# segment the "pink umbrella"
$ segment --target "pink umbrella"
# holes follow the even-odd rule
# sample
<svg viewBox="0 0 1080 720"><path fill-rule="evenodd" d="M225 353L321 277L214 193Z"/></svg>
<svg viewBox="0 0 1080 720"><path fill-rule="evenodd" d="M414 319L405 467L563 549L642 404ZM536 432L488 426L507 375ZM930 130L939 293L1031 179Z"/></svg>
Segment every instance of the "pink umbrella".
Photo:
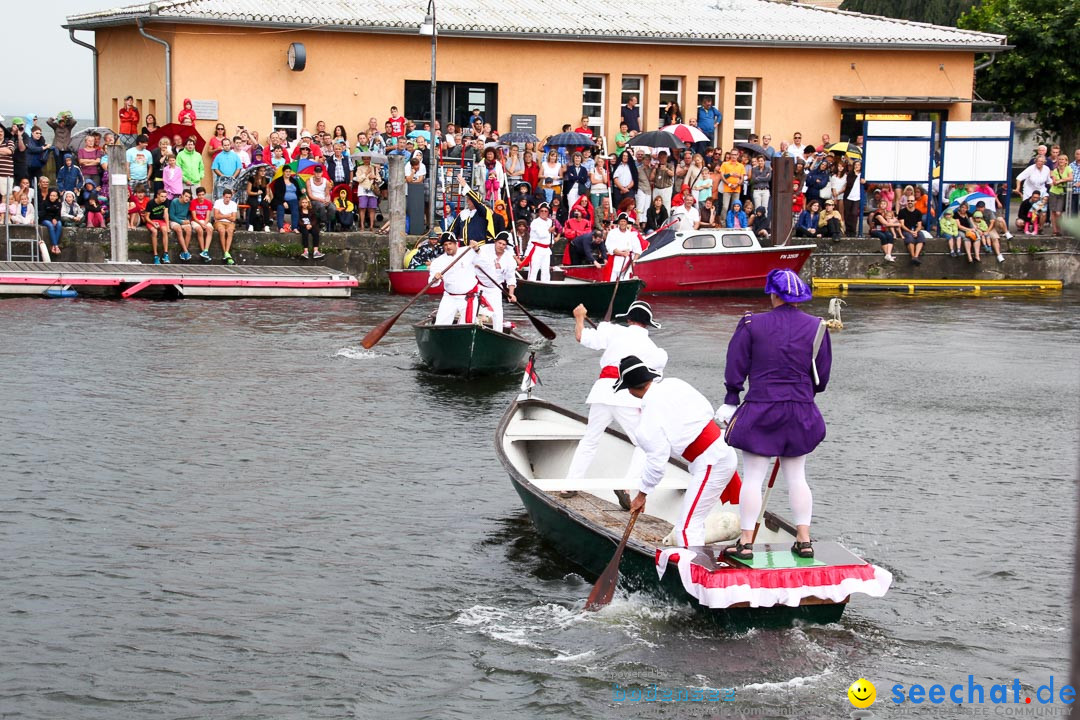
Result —
<svg viewBox="0 0 1080 720"><path fill-rule="evenodd" d="M672 134L685 143L708 142L709 138L698 128L685 124L680 123L663 127L661 130Z"/></svg>

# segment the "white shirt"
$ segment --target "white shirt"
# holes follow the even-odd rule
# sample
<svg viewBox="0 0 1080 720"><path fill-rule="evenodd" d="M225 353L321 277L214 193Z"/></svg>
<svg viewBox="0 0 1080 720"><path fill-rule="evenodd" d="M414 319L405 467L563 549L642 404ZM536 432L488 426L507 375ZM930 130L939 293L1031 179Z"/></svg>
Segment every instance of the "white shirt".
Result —
<svg viewBox="0 0 1080 720"><path fill-rule="evenodd" d="M325 203L329 201L330 183L324 179L321 184L316 183L313 177L307 184L307 191L312 200Z"/></svg>
<svg viewBox="0 0 1080 720"><path fill-rule="evenodd" d="M696 206L689 208L685 205L681 205L672 210L672 217L678 219L679 223L676 231L683 232L691 232L695 230L695 226L700 220L700 215Z"/></svg>
<svg viewBox="0 0 1080 720"><path fill-rule="evenodd" d="M637 325L622 326L608 322L601 322L596 329L588 328L583 329L581 344L590 349L603 351L600 361L600 368L611 366L617 368L623 358L629 355L635 355L653 369L662 372L668 360L666 351L658 347L649 336L648 329ZM613 388L617 379L609 378L600 378L595 381L586 401L589 405L594 403L625 407L640 407L640 401L625 391L616 393Z"/></svg>
<svg viewBox="0 0 1080 720"><path fill-rule="evenodd" d="M238 204L235 202L225 202L224 197L214 202L213 209L224 215L228 215L238 213ZM232 221L235 222L235 216ZM225 222L229 222L229 220L224 220Z"/></svg>
<svg viewBox="0 0 1080 720"><path fill-rule="evenodd" d="M1047 195L1047 187L1050 181L1051 173L1050 168L1044 164L1041 173L1034 163L1020 173L1017 179L1023 181L1022 192L1023 199L1028 199L1035 190L1039 190L1044 197Z"/></svg>
<svg viewBox="0 0 1080 720"><path fill-rule="evenodd" d="M481 246L478 250L475 265L476 269L476 277L480 284L487 288L497 287L481 270L499 283L511 287L516 287L516 261L508 246L504 251L501 257L496 255L494 243Z"/></svg>
<svg viewBox="0 0 1080 720"><path fill-rule="evenodd" d="M466 247L458 249L456 254L452 256L445 253L432 260L429 264L429 282L433 281L436 273L442 273L444 292L456 295L466 294L476 286L477 282L475 267L477 254ZM467 256L462 258L447 270L447 268L453 261L458 259L463 252Z"/></svg>
<svg viewBox="0 0 1080 720"><path fill-rule="evenodd" d="M628 250L635 254L641 254L641 245L636 232L628 227L626 231L622 231L617 227L610 230L606 236L605 245L608 253L612 254L616 251ZM612 256L612 274L610 280L615 280L622 274L623 268L630 258L622 256ZM623 277L629 277L628 273Z"/></svg>
<svg viewBox="0 0 1080 720"><path fill-rule="evenodd" d="M530 223L530 241L529 239L530 248L535 243L540 243L546 245L551 245L551 230L553 222L550 218L546 220L538 217Z"/></svg>
<svg viewBox="0 0 1080 720"><path fill-rule="evenodd" d="M635 434L639 446L646 454L646 463L638 489L647 494L663 479L667 463L672 454L681 456L686 449L701 433L707 424L713 420L713 408L707 399L689 384L676 378L667 378L660 381L654 381L641 402L642 412L641 421ZM724 443L721 438L714 442Z"/></svg>

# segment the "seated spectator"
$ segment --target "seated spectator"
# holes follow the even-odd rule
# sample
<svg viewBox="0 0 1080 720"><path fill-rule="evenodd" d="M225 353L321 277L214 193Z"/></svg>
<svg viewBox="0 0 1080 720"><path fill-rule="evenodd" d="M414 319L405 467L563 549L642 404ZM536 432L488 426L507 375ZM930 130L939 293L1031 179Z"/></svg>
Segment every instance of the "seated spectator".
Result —
<svg viewBox="0 0 1080 720"><path fill-rule="evenodd" d="M238 206L233 200L233 190L226 188L221 199L217 200L213 206L214 227L218 234L223 253L223 259L226 265L236 265L231 255L231 245L233 241L236 221L238 216Z"/></svg>
<svg viewBox="0 0 1080 720"><path fill-rule="evenodd" d="M947 240L950 257L959 257L961 253L960 250L961 243L959 235L959 227L955 219L953 210L946 208L939 223L939 232L942 238Z"/></svg>
<svg viewBox="0 0 1080 720"><path fill-rule="evenodd" d="M839 242L843 236L845 229L842 215L836 206L836 201L830 199L825 201L825 208L820 214L818 222L821 235L829 237L834 243Z"/></svg>
<svg viewBox="0 0 1080 720"><path fill-rule="evenodd" d="M983 252L994 252L998 263L1004 263L1004 257L1000 250L1000 238L996 230L991 229L990 225L986 221L984 214L981 210L976 210L973 214L973 222L979 237L978 241Z"/></svg>
<svg viewBox="0 0 1080 720"><path fill-rule="evenodd" d="M747 216L743 209L742 203L736 199L731 202L729 210L727 214L725 227L738 229L747 228L749 224ZM707 201L711 203L711 197Z"/></svg>
<svg viewBox="0 0 1080 720"><path fill-rule="evenodd" d="M269 181L266 175L266 168L260 166L249 178L246 185L246 202L248 206L247 223L249 232L258 229L270 232L270 225L271 209L267 199L269 185Z"/></svg>
<svg viewBox="0 0 1080 720"><path fill-rule="evenodd" d="M146 184L150 176L150 169L154 161L154 156L148 148L148 137L144 135L138 135L135 140L135 146L126 151L126 157L128 165L128 172L129 186L133 187L139 184Z"/></svg>
<svg viewBox="0 0 1080 720"><path fill-rule="evenodd" d="M201 259L206 263L210 262L209 248L212 242L213 228L213 203L208 199L206 189L198 186L195 193L195 198L189 206L192 231L199 243Z"/></svg>
<svg viewBox="0 0 1080 720"><path fill-rule="evenodd" d="M79 203L74 192L65 190L61 204L60 218L63 225L69 227L75 227L81 225L83 221L85 213L84 209Z"/></svg>
<svg viewBox="0 0 1080 720"><path fill-rule="evenodd" d="M1016 227L1021 233L1038 235L1041 227L1045 227L1046 216L1044 199L1040 190L1033 190L1030 196L1020 203L1016 220Z"/></svg>
<svg viewBox="0 0 1080 720"><path fill-rule="evenodd" d="M39 208L40 222L47 228L50 238L50 252L57 255L61 253L59 245L62 231L61 211L62 203L59 193L55 188L49 191L47 199Z"/></svg>
<svg viewBox="0 0 1080 720"><path fill-rule="evenodd" d="M170 201L165 190L162 188L157 190L150 202L146 205L143 215L143 220L150 234L154 264L170 264L170 259L168 249L170 222L168 211ZM158 248L158 240L160 236L162 244L162 253L159 257Z"/></svg>
<svg viewBox="0 0 1080 720"><path fill-rule="evenodd" d="M104 228L106 226L104 205L98 194L97 190L93 183L88 181L80 193L79 200L84 209L86 222L87 227L100 227Z"/></svg>
<svg viewBox="0 0 1080 720"><path fill-rule="evenodd" d="M192 225L190 217L190 204L192 200L191 191L184 187L179 197L175 198L170 201L168 209L169 227L175 234L178 242L181 246L182 251L179 257L181 261L188 261L192 258L189 249L192 233Z"/></svg>
<svg viewBox="0 0 1080 720"><path fill-rule="evenodd" d="M682 202L672 208L671 213L671 219L678 221L675 229L679 232L690 232L699 228L700 224L700 216L696 204L696 200L693 195L687 193L682 196L683 198Z"/></svg>
<svg viewBox="0 0 1080 720"><path fill-rule="evenodd" d="M959 204L956 215L956 220L960 234L964 244L964 249L969 264L975 260L981 261L979 254L981 243L972 218L969 214L967 203ZM972 251L974 246L975 251L974 258Z"/></svg>
<svg viewBox="0 0 1080 720"><path fill-rule="evenodd" d="M754 233L763 244L770 239L770 233L771 225L766 213L766 209L759 206L755 211L752 222L752 229Z"/></svg>
<svg viewBox="0 0 1080 720"><path fill-rule="evenodd" d="M335 199L333 204L334 212L333 222L331 224L331 230L335 225L343 231L351 231L356 223L356 214L355 205L349 199L347 189L343 187L338 190L338 195Z"/></svg>
<svg viewBox="0 0 1080 720"><path fill-rule="evenodd" d="M796 236L815 239L819 239L821 236L819 225L820 204L818 199L811 197L809 203L809 207L801 212L798 217L795 232Z"/></svg>
<svg viewBox="0 0 1080 720"><path fill-rule="evenodd" d="M135 194L129 198L128 207L128 229L136 229L140 224L142 216L149 202L146 187L143 183L135 187Z"/></svg>
<svg viewBox="0 0 1080 720"><path fill-rule="evenodd" d="M171 200L180 196L184 188L183 175L183 171L178 164L177 155L169 154L166 158L166 163L162 171L162 183L168 199Z"/></svg>
<svg viewBox="0 0 1080 720"><path fill-rule="evenodd" d="M880 200L876 208L871 214L869 219L870 233L871 236L879 239L884 256L885 262L895 262L892 252L895 242L895 238L893 232L887 225L886 215L889 211L889 206L886 201Z"/></svg>
<svg viewBox="0 0 1080 720"><path fill-rule="evenodd" d="M10 224L17 225L32 226L36 224L36 214L29 195L13 194L9 196L9 203L7 212Z"/></svg>
<svg viewBox="0 0 1080 720"><path fill-rule="evenodd" d="M593 237L592 226L585 214L579 206L575 206L572 211L571 216L563 228L563 235L568 240L567 251L570 264L575 265L590 263L602 267L594 262L592 253Z"/></svg>
<svg viewBox="0 0 1080 720"><path fill-rule="evenodd" d="M436 233L430 233L426 242L422 243L418 248L409 263L409 269L426 269L432 260L443 254L442 244L440 241L440 236Z"/></svg>
<svg viewBox="0 0 1080 720"><path fill-rule="evenodd" d="M1009 230L1004 218L995 214L995 213L986 207L985 201L979 201L976 205L975 209L983 213L983 217L988 226L988 231L994 233L999 236L1004 236L1007 240L1013 238L1012 234Z"/></svg>
<svg viewBox="0 0 1080 720"><path fill-rule="evenodd" d="M304 183L294 174L291 167L285 165L282 176L271 182L269 190L270 207L276 212L278 231L283 232L299 231L297 227L299 209L299 199L306 194ZM285 213L287 209L290 214L290 223L285 224Z"/></svg>
<svg viewBox="0 0 1080 720"><path fill-rule="evenodd" d="M651 204L646 214L646 221L645 228L646 232L656 232L668 222L669 214L665 206L663 197L658 193L653 196Z"/></svg>

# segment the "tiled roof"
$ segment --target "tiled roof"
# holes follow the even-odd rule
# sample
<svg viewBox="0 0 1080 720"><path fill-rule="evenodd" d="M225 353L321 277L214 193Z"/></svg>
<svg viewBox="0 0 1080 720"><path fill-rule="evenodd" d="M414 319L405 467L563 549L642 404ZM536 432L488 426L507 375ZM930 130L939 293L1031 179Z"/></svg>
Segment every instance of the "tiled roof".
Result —
<svg viewBox="0 0 1080 720"><path fill-rule="evenodd" d="M1006 49L1003 36L772 0L502 0L438 0L436 5L439 33L446 36L517 37L602 42L760 46L855 46L859 48L929 48L968 51L993 51ZM427 3L422 0L164 0L69 17L66 27L88 29L131 22L138 18L163 22L302 27L390 33L416 33L425 16Z"/></svg>

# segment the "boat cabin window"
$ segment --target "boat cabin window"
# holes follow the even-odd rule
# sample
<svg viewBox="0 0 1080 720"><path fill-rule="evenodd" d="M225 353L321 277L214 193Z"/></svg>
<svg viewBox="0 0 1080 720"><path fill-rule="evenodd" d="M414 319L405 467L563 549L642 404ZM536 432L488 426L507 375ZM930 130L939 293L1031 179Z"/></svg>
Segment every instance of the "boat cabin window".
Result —
<svg viewBox="0 0 1080 720"><path fill-rule="evenodd" d="M741 248L753 246L753 239L748 235L741 233L726 233L722 235L722 243L724 248Z"/></svg>
<svg viewBox="0 0 1080 720"><path fill-rule="evenodd" d="M684 249L712 249L716 247L716 241L714 236L710 235L695 235L684 240L682 245Z"/></svg>

